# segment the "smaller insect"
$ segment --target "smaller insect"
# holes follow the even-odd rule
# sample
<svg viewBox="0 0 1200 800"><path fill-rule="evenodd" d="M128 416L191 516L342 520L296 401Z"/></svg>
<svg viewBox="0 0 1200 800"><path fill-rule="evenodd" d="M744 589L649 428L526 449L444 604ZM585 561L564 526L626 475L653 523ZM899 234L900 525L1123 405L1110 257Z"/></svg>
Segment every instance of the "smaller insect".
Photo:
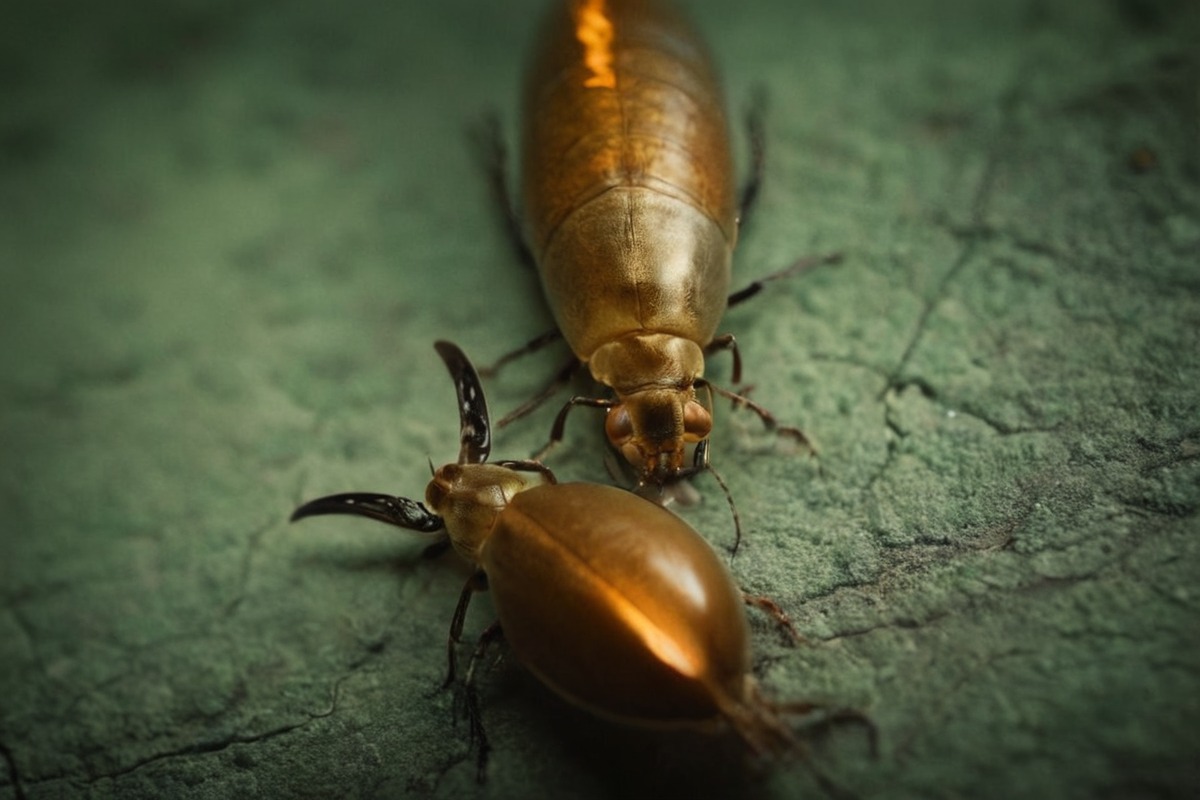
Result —
<svg viewBox="0 0 1200 800"><path fill-rule="evenodd" d="M460 452L457 462L437 469L425 492L425 504L407 498L367 493L336 494L309 502L294 510L292 521L323 514L353 514L439 537L478 568L462 591L449 628L447 686L455 679L457 646L472 595L490 588L499 620L483 632L466 672L466 698L482 776L488 750L472 685L475 664L491 642L503 636L524 665L561 697L602 717L635 724L713 729L728 725L758 754L799 751L801 745L779 713L812 710L812 704L776 705L763 698L751 674L748 629L741 592L709 544L685 522L654 503L614 487L583 483L558 484L550 470L533 460L486 463L490 450L490 422L478 374L460 349L446 341L434 345L455 382L460 416ZM833 717L863 721L858 712L836 712Z"/></svg>

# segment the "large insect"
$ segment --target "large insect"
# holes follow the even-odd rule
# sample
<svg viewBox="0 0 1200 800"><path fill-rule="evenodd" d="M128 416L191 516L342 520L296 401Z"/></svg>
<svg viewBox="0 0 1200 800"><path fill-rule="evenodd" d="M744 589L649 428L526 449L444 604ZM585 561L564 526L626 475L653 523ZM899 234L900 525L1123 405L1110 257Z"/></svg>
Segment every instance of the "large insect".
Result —
<svg viewBox="0 0 1200 800"><path fill-rule="evenodd" d="M527 79L523 115L521 214L509 207L510 220L538 270L559 331L579 363L586 364L595 380L611 389L616 398L575 397L559 412L550 441L561 440L567 412L579 404L606 409L605 429L609 441L637 471L640 484L662 484L683 474L686 445L704 442L712 429L712 413L696 392L709 385L703 379L706 351L733 348L735 384L741 377L734 337L715 333L728 304L757 292L761 281L730 297L731 260L739 229L739 209L724 101L707 51L688 23L669 6L657 0L570 0L555 6ZM766 410L743 397L712 387L755 411L772 428L776 421ZM743 210L758 190L755 177L741 194ZM551 394L549 390L504 420L520 416ZM693 463L698 468L707 464L707 447L699 446ZM503 164L492 171L503 197ZM755 175L761 167L761 147L755 147ZM779 429L806 442L798 428ZM797 263L800 268L828 258Z"/></svg>
<svg viewBox="0 0 1200 800"><path fill-rule="evenodd" d="M384 494L350 493L319 498L296 508L291 520L325 514L354 514L445 539L477 569L464 588L449 627L447 685L455 678L455 653L472 593L490 588L499 621L484 632L468 670L468 707L480 747L480 770L488 750L470 683L474 664L488 642L502 635L522 662L545 684L568 700L600 716L637 724L707 728L732 727L757 754L797 750L800 744L777 712L810 710L811 704L774 705L762 697L752 676L744 598L710 545L689 525L665 509L628 491L598 484L556 483L552 473L536 461L504 461L488 464L491 426L478 374L458 347L441 341L436 346L456 385L460 417L459 461L437 469L426 490L424 503ZM834 715L861 721L863 716L851 711Z"/></svg>

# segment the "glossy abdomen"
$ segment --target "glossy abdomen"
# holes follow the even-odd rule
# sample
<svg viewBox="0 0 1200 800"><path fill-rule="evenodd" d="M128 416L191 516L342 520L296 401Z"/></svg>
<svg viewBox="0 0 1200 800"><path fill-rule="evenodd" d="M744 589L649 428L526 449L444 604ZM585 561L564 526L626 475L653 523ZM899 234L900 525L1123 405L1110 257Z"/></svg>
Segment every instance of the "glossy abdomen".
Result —
<svg viewBox="0 0 1200 800"><path fill-rule="evenodd" d="M736 236L735 196L728 132L721 93L705 48L684 21L668 7L652 0L570 0L551 18L526 85L522 201L528 239L559 326L577 356L586 361L600 344L637 332L664 332L707 345L723 313L730 282L730 259Z"/></svg>
<svg viewBox="0 0 1200 800"><path fill-rule="evenodd" d="M506 639L523 664L564 697L600 715L640 723L697 725L717 720L729 703L742 701L749 667L748 633L740 592L710 546L689 526L664 509L626 491L590 483L537 486L514 497L479 553Z"/></svg>

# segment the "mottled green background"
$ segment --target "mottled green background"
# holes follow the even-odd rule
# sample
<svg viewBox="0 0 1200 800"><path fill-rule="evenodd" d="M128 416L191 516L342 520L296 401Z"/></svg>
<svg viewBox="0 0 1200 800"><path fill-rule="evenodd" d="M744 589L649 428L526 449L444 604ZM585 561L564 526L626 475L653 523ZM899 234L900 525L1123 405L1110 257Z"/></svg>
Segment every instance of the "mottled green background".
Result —
<svg viewBox="0 0 1200 800"><path fill-rule="evenodd" d="M563 707L509 659L483 678L484 717L495 746L487 785L476 787L464 724L452 725L451 694L432 694L443 674L446 625L466 570L452 559L422 561L419 538L353 519L284 522L298 500L347 488L421 495L429 468L457 451L452 391L430 342L447 336L484 361L548 327L535 278L514 262L463 131L490 108L514 131L518 77L541 2L73 2L6 7L0 27L0 503L0 798L328 796L414 797L821 796L803 763L749 770L730 740L623 730ZM1194 1L695 2L691 14L711 41L738 109L760 83L770 92L768 184L736 260L738 285L805 254L841 249L845 262L781 284L729 314L759 400L818 441L820 459L785 451L744 415L720 415L713 454L738 500L747 536L733 569L746 588L774 596L811 643L789 648L764 618L753 616L757 675L774 697L823 699L867 709L882 730L882 756L871 762L860 731L846 727L814 740L813 761L845 792L864 798L1193 798L1200 787L1200 352L1200 121ZM564 477L606 480L598 424L581 411L553 464ZM547 352L489 384L494 409L510 409L542 381L559 358ZM698 483L708 502L685 515L715 542L729 542L729 518L713 483ZM523 457L545 437L552 409L499 435L497 454ZM467 624L473 634L489 621L485 600Z"/></svg>

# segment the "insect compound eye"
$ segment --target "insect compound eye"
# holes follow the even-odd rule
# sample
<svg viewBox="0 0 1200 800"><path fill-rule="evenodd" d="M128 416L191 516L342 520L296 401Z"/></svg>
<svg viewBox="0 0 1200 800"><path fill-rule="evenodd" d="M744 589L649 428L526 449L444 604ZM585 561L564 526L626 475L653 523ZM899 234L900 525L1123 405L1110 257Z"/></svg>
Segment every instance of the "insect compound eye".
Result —
<svg viewBox="0 0 1200 800"><path fill-rule="evenodd" d="M708 436L712 428L712 418L710 412L702 405L695 401L691 401L686 404L684 411L684 424L685 440L689 442L696 442L702 440Z"/></svg>
<svg viewBox="0 0 1200 800"><path fill-rule="evenodd" d="M631 419L628 411L624 405L617 405L606 414L605 425L606 435L611 443L618 448L633 437L633 428Z"/></svg>
<svg viewBox="0 0 1200 800"><path fill-rule="evenodd" d="M436 512L442 507L448 495L448 490L437 477L428 484L425 495L426 504Z"/></svg>
<svg viewBox="0 0 1200 800"><path fill-rule="evenodd" d="M456 484L460 481L463 471L461 466L457 464L447 464L438 469L426 489L426 504L436 512L443 508L448 499L453 492Z"/></svg>

